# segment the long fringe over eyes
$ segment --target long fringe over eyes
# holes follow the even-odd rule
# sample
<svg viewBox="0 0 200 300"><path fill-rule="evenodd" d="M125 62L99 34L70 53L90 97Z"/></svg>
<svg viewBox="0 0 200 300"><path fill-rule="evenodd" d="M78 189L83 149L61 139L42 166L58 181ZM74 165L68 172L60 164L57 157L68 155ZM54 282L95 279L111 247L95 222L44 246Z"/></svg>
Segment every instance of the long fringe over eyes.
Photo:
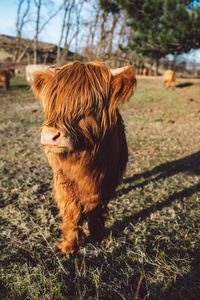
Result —
<svg viewBox="0 0 200 300"><path fill-rule="evenodd" d="M95 113L95 118L100 119L102 123L107 123L108 119L108 111L103 109L108 106L110 97L110 90L111 74L107 67L103 63L95 62L86 64L78 62L75 62L56 70L54 75L45 86L42 92L43 97L46 99L45 106L45 125L52 126L60 126L71 127L84 117L88 117Z"/></svg>

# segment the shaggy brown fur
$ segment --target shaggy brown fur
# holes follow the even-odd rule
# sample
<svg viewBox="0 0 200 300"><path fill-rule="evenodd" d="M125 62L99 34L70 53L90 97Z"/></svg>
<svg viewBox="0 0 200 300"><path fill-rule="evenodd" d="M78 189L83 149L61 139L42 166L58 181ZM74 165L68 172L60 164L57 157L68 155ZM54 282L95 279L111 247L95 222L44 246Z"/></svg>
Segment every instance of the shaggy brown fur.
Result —
<svg viewBox="0 0 200 300"><path fill-rule="evenodd" d="M166 82L167 84L168 89L171 85L174 89L175 86L176 76L174 72L175 71L170 70L166 70L165 72L164 70L163 77L163 85L165 86Z"/></svg>
<svg viewBox="0 0 200 300"><path fill-rule="evenodd" d="M5 89L9 89L10 87L10 80L15 76L15 72L14 69L10 69L6 70L0 70L0 82L3 82L4 84Z"/></svg>
<svg viewBox="0 0 200 300"><path fill-rule="evenodd" d="M113 196L116 188L120 182L128 159L128 154L123 122L117 107L128 100L135 90L136 84L135 74L132 67L126 67L120 72L114 73L102 63L97 62L85 63L76 62L62 67L39 72L35 76L32 87L38 98L42 100L45 114L45 119L41 131L41 142L44 147L54 174L54 187L55 199L58 205L63 221L62 226L62 241L56 245L65 253L74 253L84 241L84 236L81 227L83 220L87 217L90 234L96 240L101 240L104 235L104 221L108 202Z"/></svg>

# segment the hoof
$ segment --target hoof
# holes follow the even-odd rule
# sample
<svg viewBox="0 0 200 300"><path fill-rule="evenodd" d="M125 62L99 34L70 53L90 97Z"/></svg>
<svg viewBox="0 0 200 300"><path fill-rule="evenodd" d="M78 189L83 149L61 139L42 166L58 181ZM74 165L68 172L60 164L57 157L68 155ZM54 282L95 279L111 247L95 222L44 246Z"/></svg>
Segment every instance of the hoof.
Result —
<svg viewBox="0 0 200 300"><path fill-rule="evenodd" d="M62 241L64 242L57 242L56 245L62 252L63 253L67 255L68 254L73 254L77 252L79 248L78 246L75 247L74 245L70 245L68 242Z"/></svg>

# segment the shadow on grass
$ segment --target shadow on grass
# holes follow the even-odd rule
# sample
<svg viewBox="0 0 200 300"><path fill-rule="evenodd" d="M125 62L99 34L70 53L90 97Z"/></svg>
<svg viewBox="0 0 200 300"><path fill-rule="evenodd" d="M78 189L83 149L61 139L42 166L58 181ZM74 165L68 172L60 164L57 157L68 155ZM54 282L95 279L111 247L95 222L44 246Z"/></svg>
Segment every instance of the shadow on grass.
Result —
<svg viewBox="0 0 200 300"><path fill-rule="evenodd" d="M199 252L200 254L200 250L198 247L193 251L192 256L193 254L193 260L191 264L191 270L183 276L178 275L175 282L173 282L169 288L165 291L164 295L164 299L184 300L185 299L195 300L199 299L200 291L199 278L200 280L200 259Z"/></svg>
<svg viewBox="0 0 200 300"><path fill-rule="evenodd" d="M153 212L162 210L163 208L168 206L176 200L181 200L185 197L189 197L195 193L200 191L200 183L188 188L186 188L179 192L175 192L166 200L162 202L156 203L153 205L149 207L144 209L137 213L130 216L126 217L121 221L117 221L108 229L113 231L113 237L117 237L122 234L119 233L124 230L130 222L135 225L138 221L141 221L150 216ZM115 230L117 227L117 231Z"/></svg>
<svg viewBox="0 0 200 300"><path fill-rule="evenodd" d="M139 180L144 179L148 179L141 183L134 185L129 186L128 188L124 188L118 191L117 191L116 195L119 196L119 194L126 194L131 191L131 190L139 187L143 187L149 183L150 182L152 182L157 181L161 179L163 180L169 177L179 173L182 172L187 172L191 174L193 174L200 175L200 151L198 151L198 152L180 159L165 163L158 166L149 171L144 172L140 174L136 174L131 177L123 179L123 183L132 183ZM154 177L152 179L152 176L156 176Z"/></svg>
<svg viewBox="0 0 200 300"><path fill-rule="evenodd" d="M24 84L16 83L18 84L11 85L10 89L11 91L20 90L18 89L23 90L30 90L30 86L28 84Z"/></svg>
<svg viewBox="0 0 200 300"><path fill-rule="evenodd" d="M9 89L7 90L4 88L5 87L0 85L0 91L6 94L7 94L14 91L22 91L26 90L26 91L30 90L30 86L27 84L15 84L13 85L11 84Z"/></svg>
<svg viewBox="0 0 200 300"><path fill-rule="evenodd" d="M131 183L137 180L146 179L142 183L131 185L116 192L116 197L118 197L122 194L126 194L130 192L130 191L139 187L143 187L151 182L155 182L162 179L163 180L169 177L181 172L185 172L193 174L200 175L200 151L199 151L189 156L187 156L181 159L159 165L151 170L140 174L137 174L129 178L124 179L122 183ZM150 216L151 213L156 211L161 210L165 207L169 206L173 201L182 199L185 197L189 197L195 193L200 191L200 183L197 184L192 186L193 187L186 188L179 192L174 192L169 198L162 202L156 203L149 207L144 209L137 213L130 216L126 217L121 221L116 221L109 229L113 231L113 236L117 237L121 231L125 229L130 222L133 224ZM117 227L117 231L115 230Z"/></svg>
<svg viewBox="0 0 200 300"><path fill-rule="evenodd" d="M197 175L200 175L200 151L181 159L166 163L158 166L149 171L139 174L133 176L124 180L123 183L131 183L142 178L147 179L140 184L130 186L126 189L122 189L116 193L127 193L137 187L143 187L150 182L169 177L181 172L185 172ZM200 250L199 245L193 249L191 247L190 256L192 259L190 266L190 271L189 271L183 275L177 275L176 279L172 282L168 288L162 293L163 299L185 300L187 299L194 300L199 299L200 291L200 287L199 283L200 277ZM173 193L169 198L164 201L154 204L149 207L144 209L139 212L126 217L121 221L117 221L108 229L112 231L113 238L121 236L121 232L131 223L133 225L144 220L150 216L153 212L162 210L163 208L171 205L176 200L180 201L184 198L190 197L195 193L200 192L200 182L188 188L184 188L182 191ZM141 293L145 296L145 287L142 287ZM159 287L154 287L159 290ZM155 176L153 179L150 177ZM152 299L158 299L153 297Z"/></svg>
<svg viewBox="0 0 200 300"><path fill-rule="evenodd" d="M193 85L193 83L189 82L184 82L186 83L181 83L177 85L176 84L176 88L181 88L188 87Z"/></svg>

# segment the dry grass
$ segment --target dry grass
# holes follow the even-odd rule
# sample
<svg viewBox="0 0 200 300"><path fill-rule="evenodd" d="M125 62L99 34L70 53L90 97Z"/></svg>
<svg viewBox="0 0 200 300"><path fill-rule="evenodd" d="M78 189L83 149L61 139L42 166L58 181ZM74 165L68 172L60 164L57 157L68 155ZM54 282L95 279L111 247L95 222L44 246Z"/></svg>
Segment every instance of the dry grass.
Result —
<svg viewBox="0 0 200 300"><path fill-rule="evenodd" d="M137 92L128 105L121 108L126 125L129 148L129 162L125 177L109 206L110 210L107 222L107 238L100 244L90 244L90 238L76 256L64 256L56 249L55 242L60 237L59 222L56 206L52 198L51 190L52 174L40 145L40 134L39 130L43 117L41 105L34 98L24 80L16 78L11 83L11 90L7 93L0 85L0 99L1 105L0 118L1 150L0 154L1 176L0 190L1 260L1 279L0 283L1 299L31 299L35 300L94 299L198 299L200 294L200 261L199 257L200 237L200 185L199 181L200 169L200 81L187 81L179 79L175 90L162 88L161 78L139 78Z"/></svg>

